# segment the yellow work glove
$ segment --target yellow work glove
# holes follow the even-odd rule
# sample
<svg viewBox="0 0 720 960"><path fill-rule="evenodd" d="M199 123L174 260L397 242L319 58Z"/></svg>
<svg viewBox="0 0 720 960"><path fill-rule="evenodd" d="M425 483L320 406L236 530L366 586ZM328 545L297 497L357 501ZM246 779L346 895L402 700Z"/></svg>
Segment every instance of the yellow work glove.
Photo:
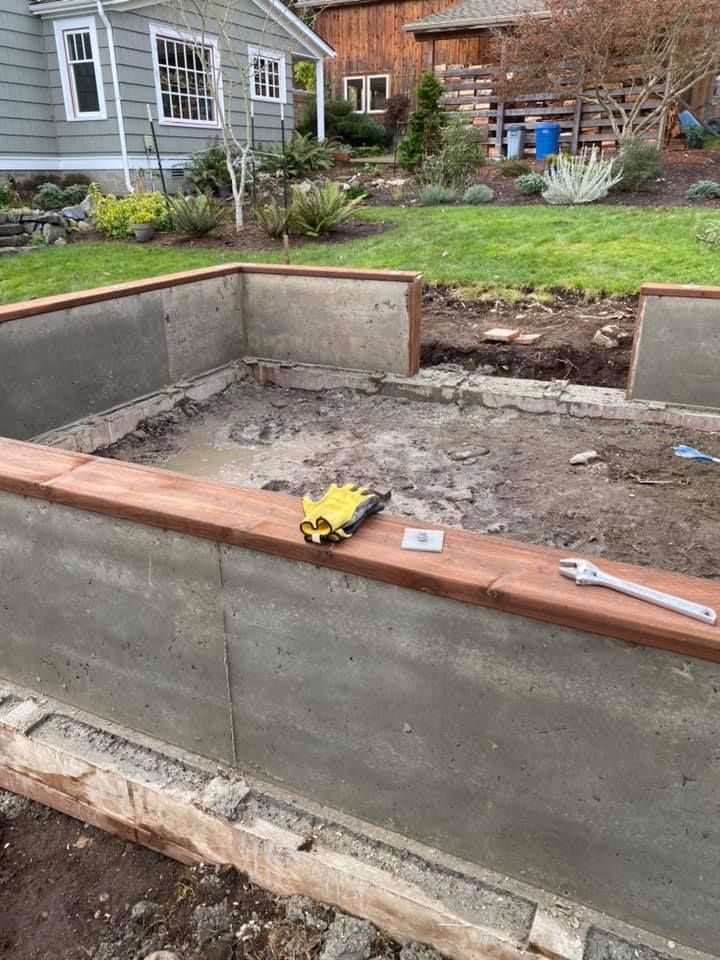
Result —
<svg viewBox="0 0 720 960"><path fill-rule="evenodd" d="M325 542L336 542L350 537L366 517L383 509L384 505L376 493L349 483L339 487L333 483L319 500L315 501L307 496L302 498L304 518L299 527L306 540L317 544Z"/></svg>

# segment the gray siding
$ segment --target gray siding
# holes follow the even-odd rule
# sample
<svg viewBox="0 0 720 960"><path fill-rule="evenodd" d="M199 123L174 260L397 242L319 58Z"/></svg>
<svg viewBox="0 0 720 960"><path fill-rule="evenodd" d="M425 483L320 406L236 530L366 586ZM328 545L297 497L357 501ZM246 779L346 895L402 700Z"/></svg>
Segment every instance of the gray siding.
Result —
<svg viewBox="0 0 720 960"><path fill-rule="evenodd" d="M3 8L0 12L0 38L10 38L10 42L0 43L0 153L8 155L51 155L56 153L54 119L48 83L48 67L46 59L42 23L28 12L27 0L3 0Z"/></svg>

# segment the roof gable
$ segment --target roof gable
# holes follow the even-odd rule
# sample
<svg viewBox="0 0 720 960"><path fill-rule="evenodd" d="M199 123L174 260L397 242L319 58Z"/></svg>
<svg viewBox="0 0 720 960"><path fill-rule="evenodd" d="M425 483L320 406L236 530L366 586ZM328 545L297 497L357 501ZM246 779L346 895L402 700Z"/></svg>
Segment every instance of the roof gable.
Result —
<svg viewBox="0 0 720 960"><path fill-rule="evenodd" d="M486 28L515 21L524 15L529 14L542 17L547 13L542 0L464 0L460 3L416 21L404 25L403 30L416 33L427 32L438 32L465 28L474 29Z"/></svg>

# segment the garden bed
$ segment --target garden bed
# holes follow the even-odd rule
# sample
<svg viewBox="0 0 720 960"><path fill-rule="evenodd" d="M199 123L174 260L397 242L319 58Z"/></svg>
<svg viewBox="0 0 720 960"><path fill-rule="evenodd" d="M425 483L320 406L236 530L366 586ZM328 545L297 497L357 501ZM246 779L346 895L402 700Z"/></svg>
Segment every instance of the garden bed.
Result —
<svg viewBox="0 0 720 960"><path fill-rule="evenodd" d="M208 402L181 405L144 425L123 441L101 452L106 456L245 486L285 492L298 497L306 493L320 494L331 482L361 482L388 496L387 512L407 518L411 527L430 522L566 550L679 571L701 577L717 577L718 504L720 476L715 465L681 460L673 455L673 445L682 442L720 453L706 435L666 427L521 414L516 411L362 396L348 390L302 392L243 381ZM599 459L587 466L571 466L571 457L595 449Z"/></svg>

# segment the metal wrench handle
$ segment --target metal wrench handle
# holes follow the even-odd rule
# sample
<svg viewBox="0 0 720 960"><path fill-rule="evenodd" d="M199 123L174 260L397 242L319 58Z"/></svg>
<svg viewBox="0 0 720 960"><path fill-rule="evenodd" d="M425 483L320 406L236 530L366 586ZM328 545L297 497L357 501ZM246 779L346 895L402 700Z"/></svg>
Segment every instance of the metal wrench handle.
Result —
<svg viewBox="0 0 720 960"><path fill-rule="evenodd" d="M605 573L596 567L592 576L579 576L576 582L582 584L603 586L626 595L636 598L684 615L710 625L715 625L717 618L715 611L708 607L634 583L617 578Z"/></svg>

